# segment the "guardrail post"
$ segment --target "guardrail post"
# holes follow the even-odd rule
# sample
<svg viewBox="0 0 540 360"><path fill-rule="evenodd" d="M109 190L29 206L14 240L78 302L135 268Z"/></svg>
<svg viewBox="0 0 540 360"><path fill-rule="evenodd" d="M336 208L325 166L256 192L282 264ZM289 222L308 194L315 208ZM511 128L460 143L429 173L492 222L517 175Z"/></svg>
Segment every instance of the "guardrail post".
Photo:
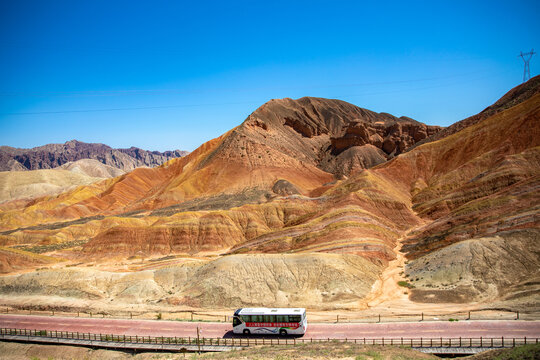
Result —
<svg viewBox="0 0 540 360"><path fill-rule="evenodd" d="M421 321L424 321L424 314L422 311L421 316Z"/></svg>
<svg viewBox="0 0 540 360"><path fill-rule="evenodd" d="M528 338L524 337L524 342L526 346L527 343L527 339Z"/></svg>
<svg viewBox="0 0 540 360"><path fill-rule="evenodd" d="M481 335L480 340L480 347L483 347L483 339Z"/></svg>
<svg viewBox="0 0 540 360"><path fill-rule="evenodd" d="M519 320L519 311L516 311L516 320Z"/></svg>
<svg viewBox="0 0 540 360"><path fill-rule="evenodd" d="M504 347L504 336L502 336L501 339L501 347L505 348Z"/></svg>
<svg viewBox="0 0 540 360"><path fill-rule="evenodd" d="M336 323L339 323L339 315L336 315Z"/></svg>
<svg viewBox="0 0 540 360"><path fill-rule="evenodd" d="M512 347L515 347L515 338L511 339L513 340L512 345Z"/></svg>

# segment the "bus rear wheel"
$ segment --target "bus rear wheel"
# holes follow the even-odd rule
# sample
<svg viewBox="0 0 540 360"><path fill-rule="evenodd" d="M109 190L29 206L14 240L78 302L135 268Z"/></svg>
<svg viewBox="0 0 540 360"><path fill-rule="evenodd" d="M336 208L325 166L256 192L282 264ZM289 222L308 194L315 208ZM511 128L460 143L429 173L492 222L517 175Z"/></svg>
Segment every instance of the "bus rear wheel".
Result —
<svg viewBox="0 0 540 360"><path fill-rule="evenodd" d="M250 330L246 329L244 329L243 332L243 334L248 335L250 334Z"/></svg>
<svg viewBox="0 0 540 360"><path fill-rule="evenodd" d="M281 336L285 336L287 335L287 331L285 329L281 329L279 332L279 333Z"/></svg>

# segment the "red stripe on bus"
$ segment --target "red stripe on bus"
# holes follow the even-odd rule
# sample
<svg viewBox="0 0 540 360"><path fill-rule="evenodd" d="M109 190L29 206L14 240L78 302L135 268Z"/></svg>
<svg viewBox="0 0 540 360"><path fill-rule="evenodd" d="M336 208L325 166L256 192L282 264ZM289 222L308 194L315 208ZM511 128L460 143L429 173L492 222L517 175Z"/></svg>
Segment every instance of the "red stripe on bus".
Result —
<svg viewBox="0 0 540 360"><path fill-rule="evenodd" d="M275 323L255 322L247 322L246 325L248 327L286 327L296 329L300 327L300 323Z"/></svg>

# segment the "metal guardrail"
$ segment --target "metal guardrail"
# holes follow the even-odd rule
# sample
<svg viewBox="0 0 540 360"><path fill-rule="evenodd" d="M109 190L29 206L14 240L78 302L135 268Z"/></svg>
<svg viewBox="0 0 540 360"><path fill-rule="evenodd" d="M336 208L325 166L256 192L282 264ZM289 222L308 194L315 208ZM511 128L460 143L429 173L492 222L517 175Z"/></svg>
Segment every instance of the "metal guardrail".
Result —
<svg viewBox="0 0 540 360"><path fill-rule="evenodd" d="M86 333L59 331L6 328L0 328L0 339L35 342L48 339L54 339L56 343L68 343L74 345L85 345L137 349L165 349L164 345L175 346L179 349L170 348L171 351L190 348L195 352L194 347L198 347L202 351L221 351L244 347L260 345L294 345L299 344L329 342L387 346L405 346L417 349L434 348L481 348L485 349L498 348L509 348L529 344L538 344L539 338L486 337L470 338L447 338L443 337L433 338L369 338L335 339L330 338L322 339L287 337L283 338L273 337L263 338L249 337L227 338L167 337L160 337Z"/></svg>

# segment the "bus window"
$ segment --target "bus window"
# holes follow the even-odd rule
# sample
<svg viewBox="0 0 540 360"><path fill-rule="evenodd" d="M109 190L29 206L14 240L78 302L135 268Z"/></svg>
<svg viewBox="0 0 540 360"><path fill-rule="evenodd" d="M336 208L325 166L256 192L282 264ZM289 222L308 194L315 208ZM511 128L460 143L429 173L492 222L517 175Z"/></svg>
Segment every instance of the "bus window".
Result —
<svg viewBox="0 0 540 360"><path fill-rule="evenodd" d="M289 315L289 322L300 322L301 320L301 315Z"/></svg>
<svg viewBox="0 0 540 360"><path fill-rule="evenodd" d="M269 320L267 321L273 323L277 322L276 317L276 315L268 315Z"/></svg>
<svg viewBox="0 0 540 360"><path fill-rule="evenodd" d="M234 317L233 320L233 327L240 325L241 323L240 319L238 317Z"/></svg>
<svg viewBox="0 0 540 360"><path fill-rule="evenodd" d="M252 317L252 322L263 322L264 320L264 315L254 315L250 316Z"/></svg>
<svg viewBox="0 0 540 360"><path fill-rule="evenodd" d="M276 315L276 318L277 322L288 322L288 315Z"/></svg>
<svg viewBox="0 0 540 360"><path fill-rule="evenodd" d="M251 322L251 316L249 315L242 315L241 317L244 322Z"/></svg>

